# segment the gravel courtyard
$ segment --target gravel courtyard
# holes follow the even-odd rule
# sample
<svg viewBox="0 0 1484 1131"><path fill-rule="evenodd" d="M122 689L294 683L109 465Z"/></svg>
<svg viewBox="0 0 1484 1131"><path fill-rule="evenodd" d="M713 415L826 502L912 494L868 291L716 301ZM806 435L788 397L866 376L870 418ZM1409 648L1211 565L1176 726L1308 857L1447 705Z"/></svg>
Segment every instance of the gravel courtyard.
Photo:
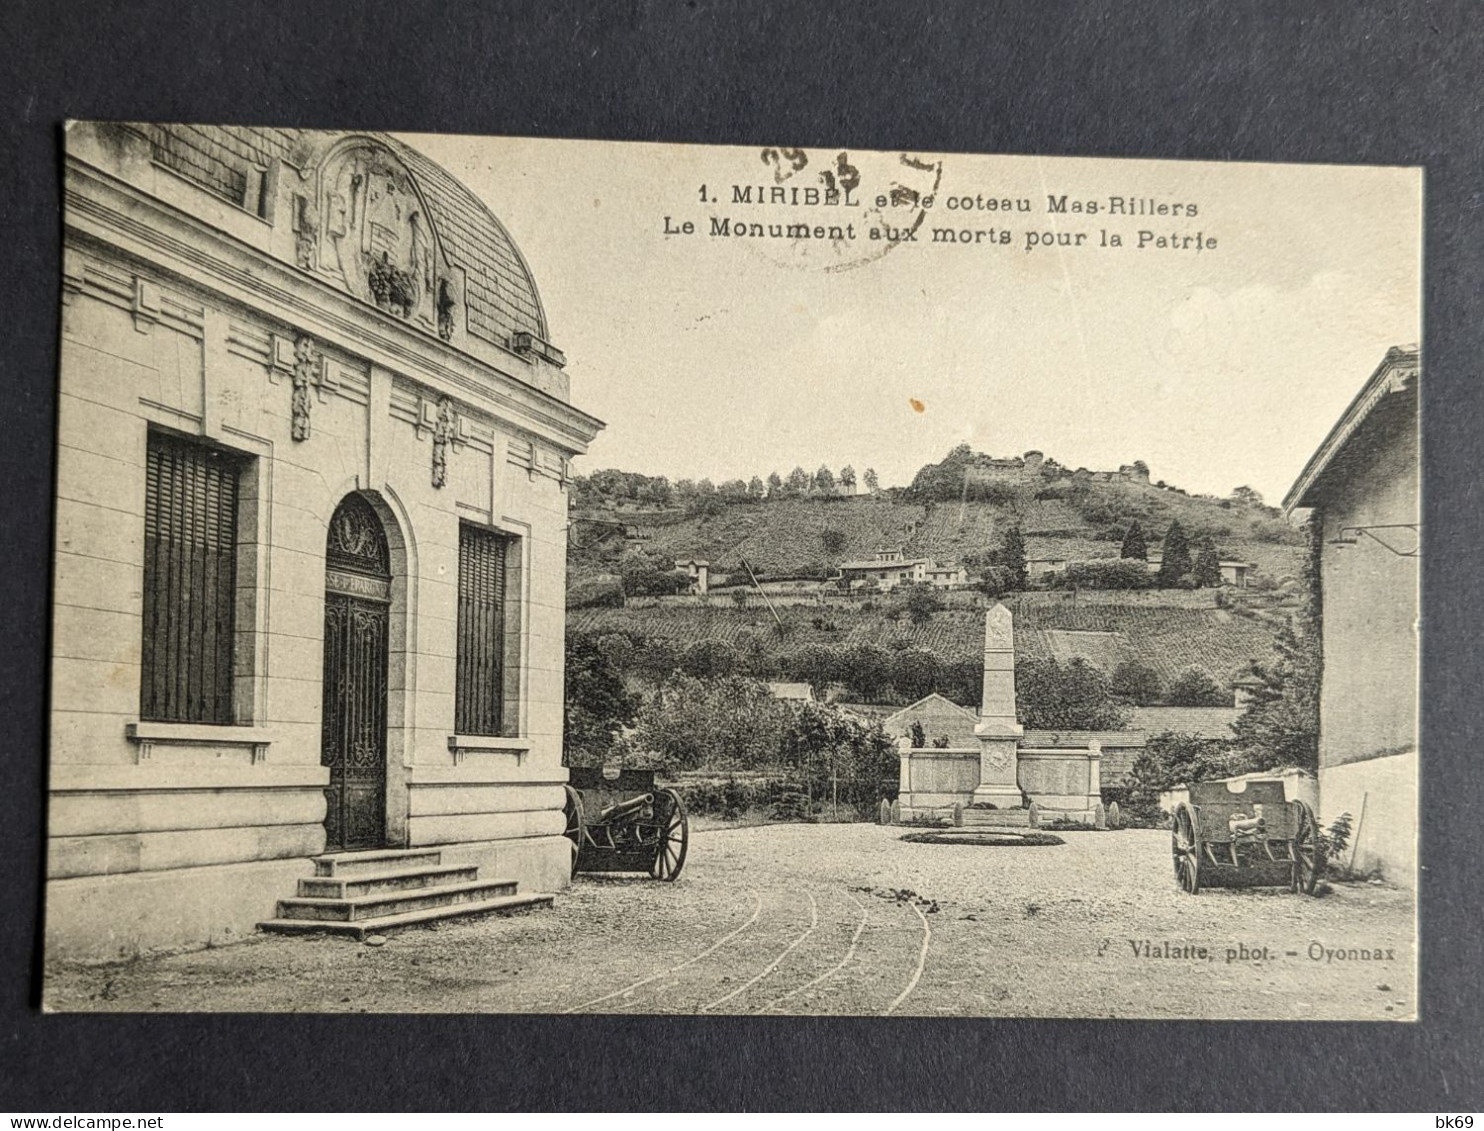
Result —
<svg viewBox="0 0 1484 1131"><path fill-rule="evenodd" d="M45 1006L53 1010L713 1013L1331 1019L1408 1019L1416 1009L1412 893L1371 883L1325 885L1314 899L1277 889L1178 891L1171 872L1168 833L1149 830L1065 833L1062 846L1000 848L906 843L903 829L864 825L770 825L693 832L685 872L674 885L631 876L583 876L546 911L512 917L452 922L388 936L379 946L331 938L261 936L231 947L114 965L49 970Z"/></svg>

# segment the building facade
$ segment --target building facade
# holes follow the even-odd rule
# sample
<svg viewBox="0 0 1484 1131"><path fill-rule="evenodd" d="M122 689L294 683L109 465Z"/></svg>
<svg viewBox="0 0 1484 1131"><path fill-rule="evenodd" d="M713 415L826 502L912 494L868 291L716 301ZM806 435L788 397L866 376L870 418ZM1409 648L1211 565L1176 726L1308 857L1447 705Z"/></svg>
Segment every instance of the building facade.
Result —
<svg viewBox="0 0 1484 1131"><path fill-rule="evenodd" d="M93 959L226 942L253 931L324 851L442 846L445 864L469 864L548 893L567 882L570 854L562 816L564 582L568 469L602 424L574 407L531 272L504 227L473 193L415 150L387 136L303 131L73 123L67 136L54 589L47 957Z"/></svg>
<svg viewBox="0 0 1484 1131"><path fill-rule="evenodd" d="M968 583L967 571L960 565L952 563L939 563L930 557L908 558L900 548L877 550L872 559L841 562L838 568L839 572L831 580L848 588L856 585L888 591L905 584L929 584L937 588L948 589L965 587Z"/></svg>
<svg viewBox="0 0 1484 1131"><path fill-rule="evenodd" d="M1311 459L1283 501L1286 514L1306 507L1317 527L1323 658L1320 701L1319 776L1320 818L1326 824L1347 811L1355 822L1353 863L1360 869L1379 868L1397 883L1416 885L1421 520L1418 395L1420 360L1416 346L1391 349Z"/></svg>

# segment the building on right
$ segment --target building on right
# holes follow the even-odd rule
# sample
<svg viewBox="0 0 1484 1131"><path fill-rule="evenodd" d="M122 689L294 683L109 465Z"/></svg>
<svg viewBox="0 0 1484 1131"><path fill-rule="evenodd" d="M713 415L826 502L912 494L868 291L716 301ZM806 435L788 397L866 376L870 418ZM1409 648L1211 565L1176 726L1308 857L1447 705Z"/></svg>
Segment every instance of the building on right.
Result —
<svg viewBox="0 0 1484 1131"><path fill-rule="evenodd" d="M1354 819L1354 868L1379 870L1396 883L1416 887L1419 663L1419 559L1421 538L1418 390L1420 360L1417 346L1392 347L1307 464L1282 503L1285 514L1309 509L1317 538L1323 661L1320 699L1319 776L1320 819L1325 825L1346 812Z"/></svg>

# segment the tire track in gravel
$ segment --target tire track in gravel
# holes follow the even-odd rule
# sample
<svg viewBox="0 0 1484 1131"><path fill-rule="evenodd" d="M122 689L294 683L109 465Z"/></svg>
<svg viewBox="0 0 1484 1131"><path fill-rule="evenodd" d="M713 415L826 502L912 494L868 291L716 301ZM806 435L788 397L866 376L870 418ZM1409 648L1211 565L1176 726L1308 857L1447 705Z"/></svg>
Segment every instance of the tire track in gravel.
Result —
<svg viewBox="0 0 1484 1131"><path fill-rule="evenodd" d="M766 1004L754 1012L767 1014L777 1006L793 997L827 981L840 972L851 962L857 951L861 937L866 927L868 916L867 908L851 892L846 892L846 897L860 910L860 917L844 956L838 962L823 973Z"/></svg>
<svg viewBox="0 0 1484 1131"><path fill-rule="evenodd" d="M903 990L882 1013L883 1016L890 1015L911 994L918 984L924 971L932 935L931 928L916 901L909 904L922 924L923 937L914 972Z"/></svg>
<svg viewBox="0 0 1484 1131"><path fill-rule="evenodd" d="M627 994L667 976L680 972L707 957L752 927L761 914L763 902L762 897L755 889L750 894L754 901L752 914L743 924L691 958L657 972L614 991L570 1007L562 1012L574 1013Z"/></svg>
<svg viewBox="0 0 1484 1131"><path fill-rule="evenodd" d="M807 893L810 907L810 926L795 938L770 962L761 970L751 978L721 997L702 1006L699 1012L710 1012L726 1002L731 1000L771 975L788 956L814 933L819 924L818 903L813 893Z"/></svg>

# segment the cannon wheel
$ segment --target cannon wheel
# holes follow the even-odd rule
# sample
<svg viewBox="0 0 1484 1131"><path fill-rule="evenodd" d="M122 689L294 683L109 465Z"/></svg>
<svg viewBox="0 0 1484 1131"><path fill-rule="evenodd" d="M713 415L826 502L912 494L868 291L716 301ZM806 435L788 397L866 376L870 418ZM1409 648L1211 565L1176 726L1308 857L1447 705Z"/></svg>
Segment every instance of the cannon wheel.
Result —
<svg viewBox="0 0 1484 1131"><path fill-rule="evenodd" d="M1324 863L1317 822L1310 807L1300 800L1293 803L1297 808L1297 827L1290 848L1294 861L1292 868L1291 891L1310 895L1314 893Z"/></svg>
<svg viewBox="0 0 1484 1131"><path fill-rule="evenodd" d="M665 815L660 830L655 858L650 869L651 878L672 882L678 878L685 862L688 844L688 816L682 800L674 789L663 789L656 796L666 799Z"/></svg>
<svg viewBox="0 0 1484 1131"><path fill-rule="evenodd" d="M564 811L565 821L564 835L571 841L571 875L575 877L579 852L583 841L585 828L585 814L580 793L570 785L564 785L565 795Z"/></svg>
<svg viewBox="0 0 1484 1131"><path fill-rule="evenodd" d="M1200 889L1200 848L1198 838L1199 821L1195 810L1187 803L1181 803L1175 812L1172 833L1172 855L1175 874L1180 887L1189 894L1197 894Z"/></svg>

